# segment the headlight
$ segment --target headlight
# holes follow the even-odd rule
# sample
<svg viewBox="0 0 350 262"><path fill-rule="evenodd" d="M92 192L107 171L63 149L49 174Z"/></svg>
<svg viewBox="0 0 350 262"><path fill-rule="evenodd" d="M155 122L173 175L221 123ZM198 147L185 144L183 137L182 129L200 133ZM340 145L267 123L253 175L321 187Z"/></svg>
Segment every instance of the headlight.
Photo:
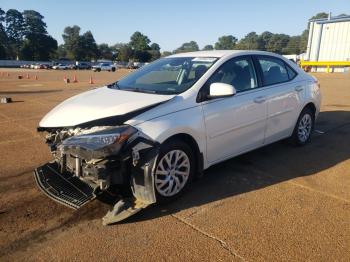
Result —
<svg viewBox="0 0 350 262"><path fill-rule="evenodd" d="M114 153L119 151L121 147L128 138L132 135L138 131L130 126L121 126L116 128L112 128L97 132L83 135L74 136L67 139L63 141L62 146L70 148L82 148L87 150L98 151L106 151L110 153Z"/></svg>

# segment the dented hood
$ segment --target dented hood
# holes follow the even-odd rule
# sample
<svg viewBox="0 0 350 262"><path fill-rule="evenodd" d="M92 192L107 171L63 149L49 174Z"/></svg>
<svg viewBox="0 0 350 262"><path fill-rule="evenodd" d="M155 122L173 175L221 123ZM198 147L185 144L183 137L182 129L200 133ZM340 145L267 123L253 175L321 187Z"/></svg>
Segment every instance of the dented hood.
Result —
<svg viewBox="0 0 350 262"><path fill-rule="evenodd" d="M84 123L95 121L101 119L106 119L116 116L126 115L171 99L175 95L163 95L126 91L111 89L107 87L102 87L77 95L66 100L58 105L47 114L44 117L39 123L39 127L49 128L52 127L66 127L77 126Z"/></svg>

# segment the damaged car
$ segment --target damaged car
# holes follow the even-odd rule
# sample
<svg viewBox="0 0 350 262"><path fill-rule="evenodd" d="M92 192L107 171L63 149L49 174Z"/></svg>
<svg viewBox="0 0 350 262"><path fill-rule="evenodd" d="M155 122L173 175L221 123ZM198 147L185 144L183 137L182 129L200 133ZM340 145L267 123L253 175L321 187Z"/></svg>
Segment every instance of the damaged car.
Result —
<svg viewBox="0 0 350 262"><path fill-rule="evenodd" d="M102 220L104 225L118 222L157 202L167 202L175 199L187 190L195 177L202 174L205 169L217 163L282 139L288 138L297 145L303 145L309 142L320 107L321 97L319 85L316 79L308 75L295 64L276 54L258 51L206 51L177 54L157 60L107 86L91 90L67 99L49 112L39 123L38 131L45 134L46 142L53 156L52 161L36 169L34 173L37 184L49 197L69 207L76 209L103 195L110 196L112 207Z"/></svg>

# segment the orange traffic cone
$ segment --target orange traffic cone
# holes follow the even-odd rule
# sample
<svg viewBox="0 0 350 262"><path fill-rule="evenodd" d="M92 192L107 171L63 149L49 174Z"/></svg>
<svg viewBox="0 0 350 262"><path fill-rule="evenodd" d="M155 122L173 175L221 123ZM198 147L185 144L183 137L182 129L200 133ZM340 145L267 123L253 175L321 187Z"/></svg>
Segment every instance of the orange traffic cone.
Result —
<svg viewBox="0 0 350 262"><path fill-rule="evenodd" d="M77 83L78 81L76 75L74 75L73 79L73 83Z"/></svg>
<svg viewBox="0 0 350 262"><path fill-rule="evenodd" d="M9 75L11 74L7 73L7 77L11 76Z"/></svg>
<svg viewBox="0 0 350 262"><path fill-rule="evenodd" d="M92 76L90 76L90 79L89 84L94 84L94 82Z"/></svg>
<svg viewBox="0 0 350 262"><path fill-rule="evenodd" d="M70 83L70 79L65 76L64 75L64 79L63 79L66 84Z"/></svg>
<svg viewBox="0 0 350 262"><path fill-rule="evenodd" d="M30 79L29 74L27 72L26 77L28 79Z"/></svg>
<svg viewBox="0 0 350 262"><path fill-rule="evenodd" d="M38 76L36 74L35 76L35 80L38 80Z"/></svg>

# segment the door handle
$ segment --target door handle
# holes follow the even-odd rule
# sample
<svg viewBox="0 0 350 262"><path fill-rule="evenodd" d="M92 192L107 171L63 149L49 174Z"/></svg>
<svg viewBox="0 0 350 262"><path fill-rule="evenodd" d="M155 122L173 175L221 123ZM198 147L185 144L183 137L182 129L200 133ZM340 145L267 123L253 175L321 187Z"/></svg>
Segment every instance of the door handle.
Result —
<svg viewBox="0 0 350 262"><path fill-rule="evenodd" d="M301 86L297 86L296 88L295 86L295 90L298 92L304 91L302 90L305 89Z"/></svg>
<svg viewBox="0 0 350 262"><path fill-rule="evenodd" d="M256 97L254 100L255 103L260 103L258 104L265 102L266 101L266 97L264 96L258 96L260 97Z"/></svg>

